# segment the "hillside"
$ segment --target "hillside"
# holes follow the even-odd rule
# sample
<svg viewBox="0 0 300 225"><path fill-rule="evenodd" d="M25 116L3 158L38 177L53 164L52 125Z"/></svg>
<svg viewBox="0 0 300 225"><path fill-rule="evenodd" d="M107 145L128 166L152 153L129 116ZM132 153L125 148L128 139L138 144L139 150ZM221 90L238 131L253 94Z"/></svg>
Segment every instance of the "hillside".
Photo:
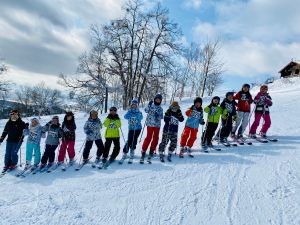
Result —
<svg viewBox="0 0 300 225"><path fill-rule="evenodd" d="M123 165L113 164L106 170L93 169L88 165L78 172L71 168L65 172L56 169L55 173L30 175L25 178L17 178L10 173L0 179L0 224L6 225L37 224L63 224L67 225L82 224L101 224L112 225L131 224L142 225L146 224L185 225L197 225L201 224L210 225L251 225L266 224L275 225L281 224L292 225L300 224L299 196L300 186L300 128L299 123L300 97L300 78L294 78L289 81L278 80L270 86L270 94L274 102L271 111L272 125L269 134L278 138L280 142L265 144L254 142L253 146L243 146L227 148L220 152L212 152L208 154L199 152L200 146L199 138L194 148L195 159L186 158L182 159L175 157L172 163L161 164L156 158L152 165L139 165L137 159L140 155L140 142L138 146L137 157L132 165ZM78 112L76 119L78 129L76 151L78 153L85 139L82 127L88 115ZM5 142L0 147L1 168L5 149ZM186 100L182 105L183 111L191 105L192 100ZM122 120L124 134L127 135L126 121ZM0 120L0 130L2 131L6 120ZM42 124L47 123L50 117L42 117ZM25 155L25 143L22 147L22 159ZM96 151L95 146L90 153L94 156ZM179 134L181 134L184 124L181 124ZM124 146L122 138L120 146ZM42 152L45 147L42 142ZM105 115L101 115L102 122ZM253 94L258 90L253 89ZM120 112L121 118L124 112Z"/></svg>

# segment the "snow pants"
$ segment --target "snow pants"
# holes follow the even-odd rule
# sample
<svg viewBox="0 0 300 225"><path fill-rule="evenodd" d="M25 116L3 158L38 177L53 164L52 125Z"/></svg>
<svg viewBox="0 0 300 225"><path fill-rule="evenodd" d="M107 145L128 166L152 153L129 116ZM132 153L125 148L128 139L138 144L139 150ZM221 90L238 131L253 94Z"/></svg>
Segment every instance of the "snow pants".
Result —
<svg viewBox="0 0 300 225"><path fill-rule="evenodd" d="M60 148L58 158L58 162L64 162L65 157L66 153L66 151L68 151L68 155L70 160L74 159L75 155L75 150L74 145L75 147L75 141L63 141Z"/></svg>
<svg viewBox="0 0 300 225"><path fill-rule="evenodd" d="M106 138L105 145L105 149L103 154L103 158L107 159L109 155L110 148L112 143L114 144L114 146L112 154L110 156L110 160L115 160L115 159L118 155L120 151L120 138L118 137L116 138Z"/></svg>
<svg viewBox="0 0 300 225"><path fill-rule="evenodd" d="M159 153L162 154L163 154L168 143L170 142L169 148L168 151L169 155L171 153L173 153L177 146L178 137L178 133L176 132L163 132L162 139L162 140L159 146Z"/></svg>
<svg viewBox="0 0 300 225"><path fill-rule="evenodd" d="M129 130L128 137L127 141L123 149L123 153L128 153L129 151L129 149L134 150L136 149L136 145L137 145L138 138L141 132L141 130Z"/></svg>
<svg viewBox="0 0 300 225"><path fill-rule="evenodd" d="M268 129L270 128L271 124L270 114L268 113L263 114L263 113L256 112L255 115L255 119L250 129L250 134L256 134L256 131L260 123L261 118L265 119L264 120L264 122L262 127L260 131L262 133L267 133Z"/></svg>
<svg viewBox="0 0 300 225"><path fill-rule="evenodd" d="M52 163L54 163L55 157L55 151L58 146L59 145L46 145L44 154L43 155L41 160L41 164L46 164L47 162L51 164Z"/></svg>
<svg viewBox="0 0 300 225"><path fill-rule="evenodd" d="M187 146L191 148L193 145L197 137L198 129L199 128L195 128L185 127L181 137L180 144L180 146L184 147Z"/></svg>
<svg viewBox="0 0 300 225"><path fill-rule="evenodd" d="M97 147L97 154L96 152L97 158L100 158L103 154L105 150L102 139L99 139L95 140L95 142L95 143ZM85 144L85 147L83 153L83 159L86 160L89 158L89 154L91 149L93 145L93 143L94 141L90 140L87 140Z"/></svg>
<svg viewBox="0 0 300 225"><path fill-rule="evenodd" d="M147 135L143 143L142 148L142 152L146 152L150 144L150 152L150 153L154 153L155 150L157 146L159 141L159 137L160 127L147 127ZM151 146L150 143L151 141Z"/></svg>
<svg viewBox="0 0 300 225"><path fill-rule="evenodd" d="M238 129L238 135L243 135L243 134L247 127L249 120L248 122L249 118L249 114L250 114L249 112L245 112L239 111L237 115L238 115L238 117L233 127L232 132L233 133L235 134Z"/></svg>
<svg viewBox="0 0 300 225"><path fill-rule="evenodd" d="M232 130L232 116L228 116L227 119L223 120L225 119L222 119L222 127L220 133L220 138L221 140L228 137L230 133Z"/></svg>
<svg viewBox="0 0 300 225"><path fill-rule="evenodd" d="M40 144L28 143L27 142L26 149L26 163L32 164L31 163L33 155L34 152L34 165L38 165L39 164L41 159Z"/></svg>
<svg viewBox="0 0 300 225"><path fill-rule="evenodd" d="M211 144L213 136L215 135L215 132L218 126L218 123L208 122L206 129L202 135L202 144Z"/></svg>
<svg viewBox="0 0 300 225"><path fill-rule="evenodd" d="M18 152L21 146L22 142L11 142L7 141L6 146L6 150L5 154L4 161L5 166L10 167L8 166L13 166L17 165L18 161Z"/></svg>

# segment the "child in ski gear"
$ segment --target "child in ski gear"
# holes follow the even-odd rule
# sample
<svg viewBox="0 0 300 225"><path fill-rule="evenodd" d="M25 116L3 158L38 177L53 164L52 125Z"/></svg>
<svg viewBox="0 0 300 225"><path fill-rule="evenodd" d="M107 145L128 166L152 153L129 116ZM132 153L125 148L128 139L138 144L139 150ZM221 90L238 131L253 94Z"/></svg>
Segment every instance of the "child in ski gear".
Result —
<svg viewBox="0 0 300 225"><path fill-rule="evenodd" d="M148 105L145 109L145 112L148 114L146 120L147 131L147 135L143 143L142 148L142 155L141 160L144 160L146 152L150 144L150 153L148 158L149 162L153 156L153 155L158 144L159 139L159 135L161 123L161 121L163 118L163 110L161 106L160 107L162 100L162 95L158 94L154 97L154 101L151 100Z"/></svg>
<svg viewBox="0 0 300 225"><path fill-rule="evenodd" d="M185 151L187 151L189 156L193 157L191 153L191 149L197 137L198 130L199 124L204 125L205 123L203 118L202 99L203 98L197 97L194 101L194 105L186 111L186 115L188 118L186 122L184 130L181 137L180 146L180 152L179 156L182 158Z"/></svg>
<svg viewBox="0 0 300 225"><path fill-rule="evenodd" d="M264 121L264 123L260 131L260 135L265 138L267 132L271 125L271 121L270 116L269 107L272 106L272 99L268 93L268 86L266 85L262 85L259 92L254 99L255 107L255 119L250 129L250 137L255 138L256 138L256 132L257 128L259 125L261 117L263 117Z"/></svg>
<svg viewBox="0 0 300 225"><path fill-rule="evenodd" d="M128 137L127 141L123 149L123 159L126 159L127 155L130 149L130 159L134 159L134 152L136 148L138 138L141 132L142 126L141 122L143 118L143 114L140 111L138 107L138 102L135 98L131 101L131 105L130 108L124 117L128 122L128 126L129 130Z"/></svg>
<svg viewBox="0 0 300 225"><path fill-rule="evenodd" d="M45 167L48 161L48 167L50 167L53 165L55 158L55 151L59 145L60 144L60 140L62 137L62 129L61 129L58 116L53 116L52 120L45 125L42 129L44 133L47 133L47 137L45 143L46 145L44 153L41 160L41 164L40 167L41 169Z"/></svg>
<svg viewBox="0 0 300 225"><path fill-rule="evenodd" d="M216 97L213 97L211 102L210 105L209 105L204 108L204 112L205 112L208 114L207 125L205 130L203 134L202 135L202 146L205 146L212 147L212 139L218 126L220 118L223 112L222 108L219 106L220 102L220 98L218 96L214 96Z"/></svg>
<svg viewBox="0 0 300 225"><path fill-rule="evenodd" d="M250 85L249 84L245 84L242 86L242 90L237 93L234 97L234 99L238 101L237 106L237 115L238 117L233 127L232 132L232 138L236 138L237 136L237 139L243 138L243 134L248 124L249 116L251 108L251 105L253 101L252 97L249 91L250 87ZM236 132L238 128L238 133L236 137Z"/></svg>
<svg viewBox="0 0 300 225"><path fill-rule="evenodd" d="M96 156L97 154L96 160L100 161L100 157L103 155L104 151L104 147L101 135L102 123L100 119L98 117L98 112L94 110L93 109L90 113L89 119L86 122L84 126L84 133L85 133L87 137L86 138L85 147L83 153L83 161L86 162L88 161L90 151L94 141L97 147L97 151Z"/></svg>
<svg viewBox="0 0 300 225"><path fill-rule="evenodd" d="M235 122L237 118L236 109L236 103L234 100L234 93L232 92L227 92L226 95L226 97L221 104L221 107L223 111L222 118L222 125L219 136L220 136L220 141L223 143L227 143L227 139L229 135L232 130L232 125L234 120Z"/></svg>
<svg viewBox="0 0 300 225"><path fill-rule="evenodd" d="M164 119L165 123L163 130L162 140L159 146L159 152L161 161L164 162L164 153L166 146L170 140L170 142L168 154L168 161L171 161L171 158L172 154L176 148L177 144L178 134L178 128L179 122L183 122L184 118L180 109L180 107L177 101L173 101L170 106L169 108L165 113Z"/></svg>
<svg viewBox="0 0 300 225"><path fill-rule="evenodd" d="M6 124L0 139L0 143L2 143L6 137L7 136L6 150L4 160L4 170L13 169L15 169L17 165L18 161L18 152L21 146L23 139L23 130L29 125L24 123L20 117L19 111L17 110L12 110L10 114L10 118Z"/></svg>
<svg viewBox="0 0 300 225"><path fill-rule="evenodd" d="M26 147L26 167L24 168L29 168L31 165L32 158L33 156L33 151L34 153L34 168L38 167L39 162L40 164L41 156L40 147L40 143L42 136L42 127L40 124L38 119L37 118L33 118L32 120L31 118L31 123L29 127L25 129L24 128L23 136L28 135Z"/></svg>
<svg viewBox="0 0 300 225"><path fill-rule="evenodd" d="M63 132L62 137L62 141L59 152L58 159L58 163L61 164L63 163L65 158L66 153L66 149L68 151L69 159L69 163L73 163L75 155L75 148L74 150L75 142L75 133L76 127L74 115L71 111L65 114L64 120L62 124L62 130Z"/></svg>
<svg viewBox="0 0 300 225"><path fill-rule="evenodd" d="M106 127L105 138L106 138L105 145L105 150L103 154L103 158L105 162L109 156L109 152L112 142L114 143L114 148L112 154L111 154L109 159L109 163L113 162L118 155L120 151L120 134L119 130L121 126L121 121L117 113L117 108L115 107L110 107L110 112L104 122L104 126Z"/></svg>

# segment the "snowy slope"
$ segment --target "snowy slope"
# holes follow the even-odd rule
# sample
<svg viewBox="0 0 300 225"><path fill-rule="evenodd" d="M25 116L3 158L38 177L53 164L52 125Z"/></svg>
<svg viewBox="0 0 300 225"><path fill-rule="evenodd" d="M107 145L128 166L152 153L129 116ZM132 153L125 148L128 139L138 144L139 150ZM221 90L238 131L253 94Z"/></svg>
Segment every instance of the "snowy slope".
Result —
<svg viewBox="0 0 300 225"><path fill-rule="evenodd" d="M300 211L299 207L300 199L300 128L299 124L300 98L300 79L294 79L293 84L277 81L270 86L270 93L274 101L274 105L271 110L272 124L270 134L278 137L280 142L266 144L256 143L252 146L244 146L227 149L221 152L199 153L200 146L199 139L195 146L195 158L174 159L173 163L162 164L156 159L152 165L139 165L136 160L133 165L123 165L113 164L108 170L100 171L87 166L77 173L72 169L65 172L57 171L52 174L42 174L32 175L22 179L9 174L0 179L0 224L85 224L135 224L139 225L150 224L185 224L189 225L208 224L220 225L267 224L277 225L281 224L292 225L300 224ZM84 140L82 128L87 116L83 113L78 113L76 117L78 129L76 148L78 152ZM184 110L191 105L191 99L181 103ZM5 144L2 143L0 157L3 158ZM127 135L125 121L122 121L124 134ZM6 121L0 121L1 131ZM22 154L24 159L25 145L22 145ZM45 117L42 123L46 123L50 118ZM90 154L95 155L95 147ZM184 129L182 124L179 134Z"/></svg>

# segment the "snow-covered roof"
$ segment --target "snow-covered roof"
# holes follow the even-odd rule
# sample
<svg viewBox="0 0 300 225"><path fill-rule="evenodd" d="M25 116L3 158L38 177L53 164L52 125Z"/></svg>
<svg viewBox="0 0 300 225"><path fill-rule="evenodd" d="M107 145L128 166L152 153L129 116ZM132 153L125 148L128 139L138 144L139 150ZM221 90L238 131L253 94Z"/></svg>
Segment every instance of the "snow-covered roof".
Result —
<svg viewBox="0 0 300 225"><path fill-rule="evenodd" d="M299 64L300 66L300 60L291 60L287 65L282 68L279 72L280 73L288 67L290 66L294 66L296 63L296 65Z"/></svg>

